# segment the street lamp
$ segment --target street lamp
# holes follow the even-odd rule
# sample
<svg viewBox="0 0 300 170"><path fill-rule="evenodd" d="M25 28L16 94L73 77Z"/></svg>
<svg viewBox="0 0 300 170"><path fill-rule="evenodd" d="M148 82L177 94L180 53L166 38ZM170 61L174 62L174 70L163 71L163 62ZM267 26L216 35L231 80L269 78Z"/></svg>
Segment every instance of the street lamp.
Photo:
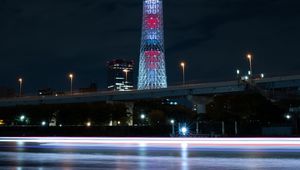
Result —
<svg viewBox="0 0 300 170"><path fill-rule="evenodd" d="M125 69L123 71L125 74L125 79L126 77L125 82L126 84L128 77L128 72L131 70Z"/></svg>
<svg viewBox="0 0 300 170"><path fill-rule="evenodd" d="M240 70L238 69L236 70L237 78L238 82L239 82L241 78L240 74Z"/></svg>
<svg viewBox="0 0 300 170"><path fill-rule="evenodd" d="M175 120L173 119L171 119L170 122L172 126L172 136L175 136Z"/></svg>
<svg viewBox="0 0 300 170"><path fill-rule="evenodd" d="M146 118L145 114L141 114L140 117L142 121L142 126L144 126L144 119Z"/></svg>
<svg viewBox="0 0 300 170"><path fill-rule="evenodd" d="M19 97L23 96L22 95L22 91L23 79L21 78L18 79L19 85Z"/></svg>
<svg viewBox="0 0 300 170"><path fill-rule="evenodd" d="M181 62L180 65L182 68L182 82L184 86L185 83L185 66L186 66L185 62Z"/></svg>
<svg viewBox="0 0 300 170"><path fill-rule="evenodd" d="M131 70L125 69L123 71L125 74L125 78L124 87L126 91L128 88L127 83L128 85L128 80L127 82L128 78L128 72Z"/></svg>
<svg viewBox="0 0 300 170"><path fill-rule="evenodd" d="M249 68L250 70L249 75L252 76L253 75L253 71L252 64L253 56L251 54L247 54L247 58L249 61Z"/></svg>
<svg viewBox="0 0 300 170"><path fill-rule="evenodd" d="M73 80L74 76L71 72L69 75L70 81L70 92L72 96L73 93Z"/></svg>

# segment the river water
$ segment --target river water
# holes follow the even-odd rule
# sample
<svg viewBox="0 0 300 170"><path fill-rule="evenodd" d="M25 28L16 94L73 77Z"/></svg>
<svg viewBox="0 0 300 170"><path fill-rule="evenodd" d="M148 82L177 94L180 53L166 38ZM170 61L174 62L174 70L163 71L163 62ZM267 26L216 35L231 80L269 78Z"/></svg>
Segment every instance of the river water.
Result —
<svg viewBox="0 0 300 170"><path fill-rule="evenodd" d="M32 141L17 140L13 141L0 141L0 170L45 170L60 169L64 170L79 169L110 169L129 170L140 169L145 170L168 169L180 169L184 170L197 169L208 169L212 170L217 169L227 170L231 169L240 170L256 170L260 169L265 170L300 169L300 149L297 144L292 147L281 147L257 146L222 147L213 145L198 147L190 147L186 145L182 147L175 147L166 143L158 145L148 145L144 143L132 144L127 142L114 144L86 142L82 141L61 143L62 142Z"/></svg>

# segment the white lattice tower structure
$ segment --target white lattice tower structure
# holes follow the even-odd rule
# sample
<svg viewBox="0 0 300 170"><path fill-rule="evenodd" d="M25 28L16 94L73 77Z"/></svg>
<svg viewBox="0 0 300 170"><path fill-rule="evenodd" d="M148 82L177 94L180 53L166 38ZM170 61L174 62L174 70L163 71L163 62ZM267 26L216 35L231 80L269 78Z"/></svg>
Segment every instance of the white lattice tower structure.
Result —
<svg viewBox="0 0 300 170"><path fill-rule="evenodd" d="M167 88L167 80L165 62L164 38L163 25L163 7L162 0L144 0L143 5L143 19L142 36L139 63L138 90L152 89Z"/></svg>

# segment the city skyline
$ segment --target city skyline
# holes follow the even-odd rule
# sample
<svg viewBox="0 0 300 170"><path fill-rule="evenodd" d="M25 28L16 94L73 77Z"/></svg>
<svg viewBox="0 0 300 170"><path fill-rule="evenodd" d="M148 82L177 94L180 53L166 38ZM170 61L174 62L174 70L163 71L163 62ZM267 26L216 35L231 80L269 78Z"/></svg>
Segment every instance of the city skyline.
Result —
<svg viewBox="0 0 300 170"><path fill-rule="evenodd" d="M84 87L93 82L99 84L100 89L105 89L106 77L105 65L106 61L124 56L124 59L134 59L136 63L138 59L140 38L142 6L142 1L137 0L128 2L109 1L69 2L65 1L57 2L43 2L33 1L29 4L25 2L14 2L2 1L0 11L1 15L0 19L4 26L0 28L1 34L0 47L0 55L2 59L0 66L0 85L15 87L17 89L19 75L24 79L24 90L34 93L37 89L47 87L58 88L68 90L69 86L67 75L70 71L75 73L74 88ZM179 62L183 60L187 63L186 73L187 81L207 82L234 78L236 69L240 68L243 73L247 72L247 66L246 53L250 51L254 54L254 72L258 73L263 72L267 75L272 74L280 74L299 73L299 59L297 49L297 41L300 37L298 32L300 25L298 21L300 15L297 9L299 2L271 1L220 1L216 3L208 1L201 1L191 0L183 2L176 2L164 0L165 15L166 49L168 82L172 84L181 82L181 73Z"/></svg>

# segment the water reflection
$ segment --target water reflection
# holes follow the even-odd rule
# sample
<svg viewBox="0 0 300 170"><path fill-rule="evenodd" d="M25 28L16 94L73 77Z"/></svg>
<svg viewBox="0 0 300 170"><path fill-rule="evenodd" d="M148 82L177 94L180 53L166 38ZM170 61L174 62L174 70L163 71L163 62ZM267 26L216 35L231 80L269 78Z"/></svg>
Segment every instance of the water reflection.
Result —
<svg viewBox="0 0 300 170"><path fill-rule="evenodd" d="M197 169L246 169L250 170L263 169L271 170L278 169L298 169L300 166L300 150L265 150L261 149L251 150L246 150L230 149L220 150L220 148L195 148L188 143L182 142L180 147L173 147L169 148L159 147L154 147L146 143L142 142L135 146L128 144L129 145L118 146L95 144L81 144L37 143L31 143L25 142L21 143L15 142L8 142L4 143L0 143L0 169L29 170L36 170L61 169L65 170L78 169L119 169L130 170L139 169L143 170L162 169L180 169L184 170Z"/></svg>
<svg viewBox="0 0 300 170"><path fill-rule="evenodd" d="M137 164L140 166L138 166L140 170L144 170L148 168L146 168L147 166L147 161L146 163L145 159L147 155L147 151L146 148L147 150L147 145L144 143L139 143L138 154L139 155L138 160L139 163Z"/></svg>
<svg viewBox="0 0 300 170"><path fill-rule="evenodd" d="M190 169L188 167L188 145L189 144L183 143L181 145L181 168L182 170L186 170Z"/></svg>

